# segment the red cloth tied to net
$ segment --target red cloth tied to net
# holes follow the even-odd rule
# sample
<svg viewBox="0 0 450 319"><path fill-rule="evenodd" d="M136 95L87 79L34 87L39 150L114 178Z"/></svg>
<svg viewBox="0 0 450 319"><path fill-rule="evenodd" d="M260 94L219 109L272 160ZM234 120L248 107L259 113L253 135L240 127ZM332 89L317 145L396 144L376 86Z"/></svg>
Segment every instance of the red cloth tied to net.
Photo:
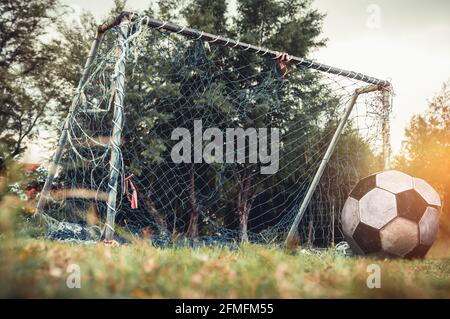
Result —
<svg viewBox="0 0 450 319"><path fill-rule="evenodd" d="M275 58L277 61L277 65L281 71L282 73L281 77L284 78L288 73L287 64L291 59L287 53L283 52L278 52L276 57Z"/></svg>
<svg viewBox="0 0 450 319"><path fill-rule="evenodd" d="M131 178L133 177L133 174L125 178L125 193L131 205L132 210L133 209L137 209L138 207L138 199L137 190Z"/></svg>

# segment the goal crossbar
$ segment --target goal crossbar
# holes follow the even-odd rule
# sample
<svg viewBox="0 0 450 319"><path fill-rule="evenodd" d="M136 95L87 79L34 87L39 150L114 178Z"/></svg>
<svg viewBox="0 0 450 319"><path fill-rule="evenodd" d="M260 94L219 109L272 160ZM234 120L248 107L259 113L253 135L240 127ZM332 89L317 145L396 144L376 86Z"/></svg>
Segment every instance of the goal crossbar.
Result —
<svg viewBox="0 0 450 319"><path fill-rule="evenodd" d="M279 58L281 52L243 42L218 35L216 35L184 26L180 26L171 22L157 20L149 17L144 17L141 22L151 28L161 31L165 31L182 35L195 40L201 40L209 43L247 51L274 59ZM308 68L361 81L370 84L379 85L385 87L391 87L390 81L380 79L357 72L347 70L335 67L304 58L289 55L289 63ZM140 16L136 13L130 12L123 12L112 20L103 24L98 27L98 33L104 33L109 29L118 25L124 19L134 20Z"/></svg>

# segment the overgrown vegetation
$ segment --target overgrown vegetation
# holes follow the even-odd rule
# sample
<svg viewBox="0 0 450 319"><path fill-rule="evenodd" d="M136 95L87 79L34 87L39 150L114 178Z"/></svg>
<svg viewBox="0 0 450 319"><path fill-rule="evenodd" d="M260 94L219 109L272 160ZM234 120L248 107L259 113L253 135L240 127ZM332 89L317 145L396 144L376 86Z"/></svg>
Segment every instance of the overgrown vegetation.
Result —
<svg viewBox="0 0 450 319"><path fill-rule="evenodd" d="M173 249L157 249L143 242L119 247L107 247L102 244L85 246L34 240L16 241L9 251L16 258L2 261L0 265L0 296L5 297L24 297L29 298L46 297L100 297L173 298L306 298L325 297L372 298L385 297L406 298L450 297L450 259L409 261L405 260L377 260L366 258L353 258L337 256L332 248L317 255L308 252L291 255L276 247L245 245L239 251L225 248ZM376 262L381 268L381 289L368 289L366 283L368 275L367 266ZM65 283L70 273L66 270L70 264L80 265L81 289L69 289Z"/></svg>

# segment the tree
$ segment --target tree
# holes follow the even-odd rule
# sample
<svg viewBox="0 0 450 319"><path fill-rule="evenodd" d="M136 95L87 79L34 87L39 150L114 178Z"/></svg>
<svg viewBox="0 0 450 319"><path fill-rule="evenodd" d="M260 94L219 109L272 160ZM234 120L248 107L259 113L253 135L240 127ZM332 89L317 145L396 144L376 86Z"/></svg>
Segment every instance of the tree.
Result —
<svg viewBox="0 0 450 319"><path fill-rule="evenodd" d="M60 121L65 118L71 103L88 55L91 43L95 35L97 24L93 16L90 12L83 11L80 15L79 21L68 21L61 19L55 22L56 35L50 45L53 50L52 61L48 67L52 69L52 72L56 80L52 85L59 93L55 95L56 103L53 108L52 117L59 117Z"/></svg>
<svg viewBox="0 0 450 319"><path fill-rule="evenodd" d="M408 127L405 131L405 138L402 144L402 149L400 155L396 158L395 165L398 169L402 170L412 175L425 179L439 191L443 205L443 216L444 224L450 226L450 210L447 203L450 199L450 176L449 172L450 164L450 80L443 84L441 91L430 100L428 110L423 114L413 116Z"/></svg>
<svg viewBox="0 0 450 319"><path fill-rule="evenodd" d="M35 134L35 128L38 121L43 125L48 124L45 115L58 92L58 88L53 85L55 78L50 67L53 57L60 49L44 41L49 32L49 26L57 20L56 10L59 9L57 0L38 0L34 1L22 0L7 0L0 3L0 66L2 70L0 77L0 142L6 145L8 149L7 156L12 158L21 154L25 147L24 142Z"/></svg>
<svg viewBox="0 0 450 319"><path fill-rule="evenodd" d="M227 23L225 1L196 0L189 4L186 9L182 12L189 25L208 32L222 34L251 43L257 43L263 46L284 50L293 54L301 56L306 56L309 50L324 45L324 41L316 39L320 34L323 15L310 8L310 1L301 0L286 2L269 0L261 1L237 1L237 15L232 19L231 23ZM265 61L259 61L257 56L246 52L237 52L235 57L229 56L233 68L240 68L240 74L234 74L232 78L222 79L223 85L231 90L239 90L253 92L249 98L231 99L224 96L221 100L231 100L234 111L239 110L239 118L231 116L223 121L231 126L244 127L278 127L283 129L283 119L299 116L298 100L291 104L286 100L281 102L276 100L278 94L288 96L288 92L294 88L300 89L302 76L297 76L289 79L289 84L281 85L280 78L268 79L258 75L269 71L273 66ZM238 164L233 167L232 181L228 182L229 194L234 194L232 198L224 198L224 200L234 202L234 210L239 223L242 241L248 241L247 233L249 217L254 202L258 196L262 196L261 192L270 188L268 184L270 179L266 178L260 174L260 166L256 164ZM258 89L264 85L270 85L267 81L271 81L274 88L278 87L276 94L265 93ZM279 109L271 111L271 116L263 116L269 111L270 107ZM254 66L251 62L259 62L262 70ZM220 51L226 56L231 53ZM290 153L285 147L284 152ZM264 196L269 196L268 191Z"/></svg>

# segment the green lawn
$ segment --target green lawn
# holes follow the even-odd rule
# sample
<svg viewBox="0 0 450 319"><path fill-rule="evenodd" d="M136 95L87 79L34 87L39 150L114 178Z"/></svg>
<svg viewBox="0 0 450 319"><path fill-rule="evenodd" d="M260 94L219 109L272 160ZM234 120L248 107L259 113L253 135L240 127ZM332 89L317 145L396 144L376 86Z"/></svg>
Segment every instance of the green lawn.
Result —
<svg viewBox="0 0 450 319"><path fill-rule="evenodd" d="M50 298L55 297L101 297L174 298L286 298L361 297L365 298L380 297L443 297L450 298L450 258L441 258L409 261L405 260L381 260L339 256L331 249L316 255L299 251L295 254L289 254L275 247L248 245L236 251L224 248L172 249L158 249L142 242L115 247L107 247L102 244L77 245L28 239L16 240L2 238L0 242L1 255L0 270L0 297ZM381 289L369 289L366 284L368 274L367 266L375 262L381 266ZM72 263L80 266L81 289L69 289L66 284L68 274L67 267Z"/></svg>

